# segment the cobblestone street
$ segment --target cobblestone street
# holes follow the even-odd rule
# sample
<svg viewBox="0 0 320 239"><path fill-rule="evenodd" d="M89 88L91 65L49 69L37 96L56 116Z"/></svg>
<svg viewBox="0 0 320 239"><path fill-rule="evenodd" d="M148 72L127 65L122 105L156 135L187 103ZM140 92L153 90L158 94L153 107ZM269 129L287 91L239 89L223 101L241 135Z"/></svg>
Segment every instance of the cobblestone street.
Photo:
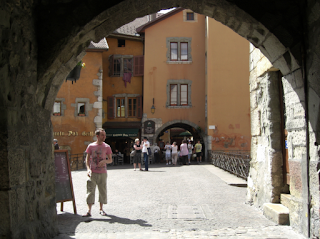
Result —
<svg viewBox="0 0 320 239"><path fill-rule="evenodd" d="M202 238L236 238L303 239L304 237L294 232L290 226L278 226L264 217L261 211L252 206L245 204L246 188L231 186L220 178L224 174L230 178L229 174L220 171L210 164L206 164L174 167L157 164L151 165L148 172L134 171L132 166L108 166L108 203L104 208L108 216L100 216L98 202L93 207L91 218L84 218L80 216L88 211L85 200L86 188L86 171L78 171L72 172L72 176L78 215L73 215L72 202L65 202L64 207L64 212L60 212L60 204L57 203L58 219L60 234L56 239L71 238ZM234 177L235 182L239 179Z"/></svg>

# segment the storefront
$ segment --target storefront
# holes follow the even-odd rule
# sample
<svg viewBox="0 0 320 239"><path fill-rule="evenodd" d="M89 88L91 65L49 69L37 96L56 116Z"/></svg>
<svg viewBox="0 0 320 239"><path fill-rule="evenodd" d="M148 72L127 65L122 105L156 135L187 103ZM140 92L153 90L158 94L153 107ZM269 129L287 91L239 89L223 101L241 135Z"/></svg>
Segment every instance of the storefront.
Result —
<svg viewBox="0 0 320 239"><path fill-rule="evenodd" d="M105 142L111 146L113 153L120 152L124 157L124 163L130 163L130 152L132 151L135 138L139 138L140 139L141 132L140 128L142 123L138 122L132 122L128 123L128 122L124 123L118 122L106 122L103 126L106 132L106 138Z"/></svg>

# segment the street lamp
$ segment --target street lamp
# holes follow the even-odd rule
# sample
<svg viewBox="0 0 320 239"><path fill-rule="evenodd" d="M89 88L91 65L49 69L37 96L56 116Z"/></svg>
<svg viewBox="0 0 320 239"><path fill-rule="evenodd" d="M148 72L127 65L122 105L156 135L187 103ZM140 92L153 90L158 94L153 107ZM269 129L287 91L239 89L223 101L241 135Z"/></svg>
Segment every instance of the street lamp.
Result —
<svg viewBox="0 0 320 239"><path fill-rule="evenodd" d="M155 112L154 101L154 97L153 99L153 104L151 108L151 113L154 114Z"/></svg>

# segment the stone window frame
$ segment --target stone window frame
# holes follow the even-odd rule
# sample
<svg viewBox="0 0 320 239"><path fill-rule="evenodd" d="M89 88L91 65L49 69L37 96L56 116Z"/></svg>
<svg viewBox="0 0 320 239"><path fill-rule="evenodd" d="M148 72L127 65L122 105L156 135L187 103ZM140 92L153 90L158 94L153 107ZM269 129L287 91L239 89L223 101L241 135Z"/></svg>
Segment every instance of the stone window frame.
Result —
<svg viewBox="0 0 320 239"><path fill-rule="evenodd" d="M189 9L185 9L184 11L183 9L183 21L186 22L190 22L190 23L194 22L198 22L198 14ZM187 20L187 13L194 13L194 20Z"/></svg>
<svg viewBox="0 0 320 239"><path fill-rule="evenodd" d="M141 95L139 94L129 94L123 93L125 94L115 94L113 95L114 99L114 112L115 118L119 118L117 119L124 118L137 118L137 116L128 116L128 98L137 98ZM117 98L125 98L125 117L117 117L117 110L116 106Z"/></svg>
<svg viewBox="0 0 320 239"><path fill-rule="evenodd" d="M169 64L190 64L192 63L192 59L191 48L192 38L190 37L167 37L166 40L167 54L166 52L167 62ZM178 60L176 61L171 61L170 54L171 54L170 49L170 44L171 42L175 42L178 43ZM188 59L187 61L183 60L183 62L180 58L180 55L181 49L180 49L182 41L188 43Z"/></svg>
<svg viewBox="0 0 320 239"><path fill-rule="evenodd" d="M76 102L70 105L73 107L75 107L74 116L77 117L87 117L89 114L89 110L90 112L93 108L93 104L90 104L90 99L88 98L76 98L75 101ZM78 103L85 103L85 116L78 116Z"/></svg>
<svg viewBox="0 0 320 239"><path fill-rule="evenodd" d="M176 108L183 109L190 108L192 107L191 96L191 88L192 82L191 80L183 79L175 80L171 79L167 81L166 90L167 97L166 108L173 109L178 109ZM178 85L178 105L176 106L171 106L170 103L170 86L171 84L175 84ZM180 90L181 88L180 86L182 85L188 85L188 105L180 105L181 94Z"/></svg>
<svg viewBox="0 0 320 239"><path fill-rule="evenodd" d="M60 103L60 116L64 116L64 112L66 109L66 104L64 104L65 100L65 98L56 98L54 102L55 102L59 101ZM54 116L56 115L51 114Z"/></svg>

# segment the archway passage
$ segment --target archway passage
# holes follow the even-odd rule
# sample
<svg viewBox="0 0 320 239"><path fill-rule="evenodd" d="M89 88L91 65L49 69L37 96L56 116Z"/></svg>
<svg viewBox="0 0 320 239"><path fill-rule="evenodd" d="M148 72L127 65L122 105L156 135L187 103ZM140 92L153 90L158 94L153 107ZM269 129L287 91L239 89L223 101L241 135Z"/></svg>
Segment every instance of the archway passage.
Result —
<svg viewBox="0 0 320 239"><path fill-rule="evenodd" d="M168 122L156 131L153 141L157 143L161 150L163 150L162 159L164 163L165 159L165 151L164 147L168 141L170 145L174 142L176 142L178 146L178 150L180 150L180 146L183 140L190 141L193 146L199 141L202 145L202 157L204 161L206 155L203 153L207 151L206 150L203 131L202 133L200 128L196 124L189 122Z"/></svg>
<svg viewBox="0 0 320 239"><path fill-rule="evenodd" d="M61 84L84 54L84 50L91 40L97 41L122 25L136 18L165 8L176 7L180 4L174 1L105 1L101 0L57 2L28 0L20 3L6 1L0 8L1 17L0 25L1 47L0 65L1 89L0 106L2 114L0 120L0 145L1 153L0 186L1 202L3 210L0 217L1 222L5 222L1 229L1 236L9 238L33 237L48 238L57 234L54 188L54 171L51 146L52 130L50 119L53 103ZM232 1L222 0L202 1L186 0L181 3L181 7L192 9L196 12L212 17L226 25L258 47L267 57L275 67L279 68L285 79L286 112L292 112L288 120L289 157L293 163L293 169L297 172L292 184L296 194L303 203L299 204L298 218L306 218L296 229L306 234L319 235L319 195L317 174L319 143L319 98L320 94L319 81L320 70L318 66L320 51L319 44L320 40L320 18L319 3L315 1L267 1L260 3L256 1ZM259 113L256 118L259 123ZM310 203L310 193L313 199Z"/></svg>

